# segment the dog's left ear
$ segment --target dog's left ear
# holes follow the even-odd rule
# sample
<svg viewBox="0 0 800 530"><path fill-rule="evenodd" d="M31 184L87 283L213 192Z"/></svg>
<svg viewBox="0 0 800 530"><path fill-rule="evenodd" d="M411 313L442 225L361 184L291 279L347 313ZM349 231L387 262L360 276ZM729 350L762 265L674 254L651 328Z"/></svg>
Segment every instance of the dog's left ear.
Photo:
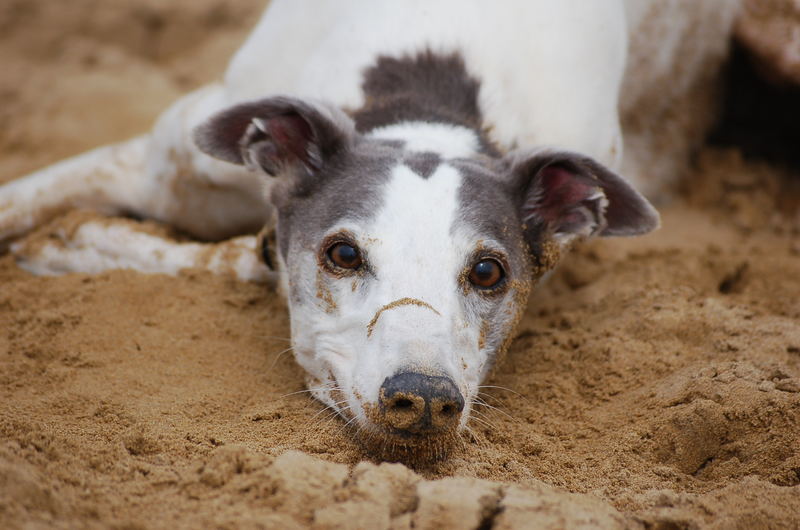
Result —
<svg viewBox="0 0 800 530"><path fill-rule="evenodd" d="M659 214L648 201L623 179L591 158L571 152L542 150L531 153L510 155L513 191L519 199L519 208L529 243L536 244L544 237L551 237L561 244L565 244L576 237L597 235L602 236L627 236L643 234L653 230L659 226Z"/></svg>
<svg viewBox="0 0 800 530"><path fill-rule="evenodd" d="M216 158L236 164L242 164L252 169L259 169L274 177L288 169L302 169L309 173L315 173L337 152L347 147L356 135L353 121L340 110L332 106L313 103L289 97L274 97L240 104L214 115L194 129L194 141L202 151Z"/></svg>

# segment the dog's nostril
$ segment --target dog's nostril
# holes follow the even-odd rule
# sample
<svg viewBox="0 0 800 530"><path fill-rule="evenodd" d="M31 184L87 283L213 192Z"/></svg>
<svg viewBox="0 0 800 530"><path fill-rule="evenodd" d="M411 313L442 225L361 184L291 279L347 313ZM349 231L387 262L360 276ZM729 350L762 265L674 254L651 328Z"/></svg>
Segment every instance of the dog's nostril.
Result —
<svg viewBox="0 0 800 530"><path fill-rule="evenodd" d="M388 426L396 429L405 430L413 430L421 421L426 413L426 405L424 399L417 395L405 392L396 392L392 395L387 396L384 388L381 399L382 409L382 417Z"/></svg>
<svg viewBox="0 0 800 530"><path fill-rule="evenodd" d="M402 398L397 400L394 404L395 409L396 408L411 408L413 405L412 400Z"/></svg>
<svg viewBox="0 0 800 530"><path fill-rule="evenodd" d="M447 404L442 407L441 412L442 414L447 416L451 416L456 412L456 408L455 405Z"/></svg>

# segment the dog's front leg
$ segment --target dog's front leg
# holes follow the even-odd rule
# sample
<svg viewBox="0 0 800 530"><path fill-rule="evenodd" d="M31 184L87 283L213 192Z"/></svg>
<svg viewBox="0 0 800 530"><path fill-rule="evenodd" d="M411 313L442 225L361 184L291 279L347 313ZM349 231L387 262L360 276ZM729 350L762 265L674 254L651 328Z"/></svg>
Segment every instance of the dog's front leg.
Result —
<svg viewBox="0 0 800 530"><path fill-rule="evenodd" d="M211 85L184 96L163 113L150 133L123 143L102 147L53 165L0 186L0 251L12 240L74 208L86 208L112 215L126 214L163 221L201 240L219 240L245 233L257 231L268 217L270 209L264 202L261 180L241 167L218 161L199 151L193 143L190 131L210 114L229 104L221 85Z"/></svg>
<svg viewBox="0 0 800 530"><path fill-rule="evenodd" d="M72 272L97 273L117 269L131 269L146 273L176 274L185 269L200 269L223 275L228 275L244 281L273 282L275 274L265 265L260 238L256 236L243 236L216 243L203 243L182 241L174 237L167 228L153 222L140 222L129 219L105 217L95 212L76 210L40 228L30 235L11 246L11 251L20 266L37 275L58 275Z"/></svg>
<svg viewBox="0 0 800 530"><path fill-rule="evenodd" d="M58 163L21 178L12 181L0 187L0 246L12 239L20 236L57 216L77 207L89 208L109 214L116 214L127 211L135 211L139 198L136 175L142 174L149 141L148 137L142 136L123 143L102 147Z"/></svg>

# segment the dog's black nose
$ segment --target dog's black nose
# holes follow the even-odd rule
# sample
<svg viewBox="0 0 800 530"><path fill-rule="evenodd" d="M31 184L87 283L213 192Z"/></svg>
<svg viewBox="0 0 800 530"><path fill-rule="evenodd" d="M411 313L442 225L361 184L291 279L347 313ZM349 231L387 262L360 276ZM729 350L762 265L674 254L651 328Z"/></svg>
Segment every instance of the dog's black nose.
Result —
<svg viewBox="0 0 800 530"><path fill-rule="evenodd" d="M414 434L420 433L453 430L457 425L464 406L464 399L455 384L449 377L428 375L411 372L403 372L386 379L380 389L380 400L382 416L388 427Z"/></svg>

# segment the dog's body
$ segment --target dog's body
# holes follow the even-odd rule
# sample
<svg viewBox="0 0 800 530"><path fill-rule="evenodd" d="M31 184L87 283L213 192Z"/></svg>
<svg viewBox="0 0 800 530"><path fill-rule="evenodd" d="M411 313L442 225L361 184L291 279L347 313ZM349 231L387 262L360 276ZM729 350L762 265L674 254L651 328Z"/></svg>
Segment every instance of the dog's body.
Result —
<svg viewBox="0 0 800 530"><path fill-rule="evenodd" d="M164 222L201 239L218 240L252 232L267 223L276 233L265 261L276 263L289 304L296 360L307 370L314 395L352 421L373 450L389 458L441 456L466 422L478 386L507 343L533 281L553 264L560 250L577 236L642 234L656 227L659 218L650 205L613 171L635 166L647 157L623 157L619 96L644 102L674 64L691 25L715 9L717 37L696 42L697 53L706 58L720 54L735 2L670 2L683 25L663 44L663 54L624 77L629 38L654 21L653 10L640 3L531 0L487 3L449 0L396 2L276 0L232 61L223 84L210 86L184 97L162 116L151 135L86 154L0 188L0 239L17 236L71 206L90 206L112 213L128 212ZM20 244L15 251L23 265L40 274L132 266L146 271L173 272L196 263L251 279L264 278L268 270L256 260L254 236L231 241L222 249L191 243L175 243L127 224L92 221L55 229L62 241ZM674 79L682 87L675 100L688 94L700 73L688 63ZM646 108L638 121L649 122Z"/></svg>

